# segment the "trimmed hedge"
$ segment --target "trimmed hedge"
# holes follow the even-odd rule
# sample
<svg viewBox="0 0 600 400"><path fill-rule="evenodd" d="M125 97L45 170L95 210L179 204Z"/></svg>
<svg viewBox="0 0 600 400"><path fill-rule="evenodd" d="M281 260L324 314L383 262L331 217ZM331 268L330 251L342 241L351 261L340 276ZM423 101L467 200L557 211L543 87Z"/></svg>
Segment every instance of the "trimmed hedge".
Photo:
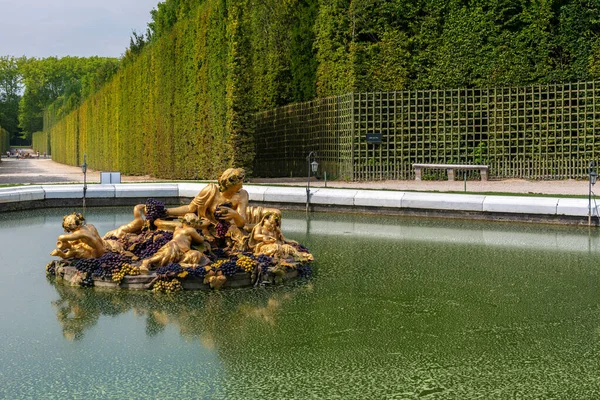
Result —
<svg viewBox="0 0 600 400"><path fill-rule="evenodd" d="M9 150L10 150L10 133L6 130L4 128L0 127L0 153L4 153Z"/></svg>
<svg viewBox="0 0 600 400"><path fill-rule="evenodd" d="M165 0L156 12L153 26L160 27L146 45L132 53L109 83L85 100L77 110L60 119L55 106L48 107L44 120L44 131L50 134L54 159L68 164L81 165L85 153L90 167L101 170L118 170L125 174L146 174L172 179L216 178L219 172L232 165L243 167L251 174L256 151L254 117L257 112L320 97L366 92L522 86L594 80L600 77L600 2L585 0L548 3L488 0L476 2L426 0L422 1L336 0L325 2L314 0L205 0L200 2Z"/></svg>
<svg viewBox="0 0 600 400"><path fill-rule="evenodd" d="M173 29L145 48L136 59L119 70L108 84L84 101L77 110L60 119L52 106L45 113L45 132L50 134L53 153L55 161L80 166L86 153L89 167L100 170L116 170L129 175L150 174L157 177L175 179L216 178L222 170L233 165L243 167L251 174L254 157L253 116L258 107L272 108L278 105L285 81L268 83L262 78L253 79L255 70L269 76L269 81L289 75L289 55L279 57L288 51L285 45L291 35L290 28L281 16L293 12L294 4L288 6L272 1L280 10L280 16L269 15L269 8L262 7L258 12L249 1L237 1L228 4L223 0L209 0L199 5L189 18L174 25ZM263 44L271 35L270 30L277 30L281 35L269 39L269 48ZM263 29L264 16L269 18L269 29Z"/></svg>
<svg viewBox="0 0 600 400"><path fill-rule="evenodd" d="M51 154L50 139L48 132L39 131L32 134L32 149L41 153Z"/></svg>

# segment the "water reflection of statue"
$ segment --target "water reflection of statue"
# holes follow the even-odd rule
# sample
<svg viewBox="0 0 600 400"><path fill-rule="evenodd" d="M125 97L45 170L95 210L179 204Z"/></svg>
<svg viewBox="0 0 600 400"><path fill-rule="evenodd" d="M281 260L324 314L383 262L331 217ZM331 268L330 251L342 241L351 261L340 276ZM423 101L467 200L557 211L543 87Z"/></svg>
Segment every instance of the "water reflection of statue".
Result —
<svg viewBox="0 0 600 400"><path fill-rule="evenodd" d="M217 349L222 346L247 341L253 346L264 343L265 337L256 335L256 321L264 323L271 327L276 326L278 317L282 308L299 293L312 290L312 284L297 286L292 290L258 291L244 291L233 297L220 295L196 296L166 298L162 296L141 296L125 291L93 291L81 290L68 286L58 284L54 286L57 291L58 299L51 302L54 308L65 338L69 340L78 340L83 338L86 331L97 324L101 316L116 316L132 311L136 318L146 314L146 334L151 337L164 330L166 326L172 325L178 328L182 336L188 338L199 338L205 347ZM105 319L105 323L112 323L110 319Z"/></svg>
<svg viewBox="0 0 600 400"><path fill-rule="evenodd" d="M142 270L148 270L155 266L165 266L171 263L202 265L207 265L210 261L201 251L191 249L192 242L199 245L205 244L202 236L195 229L201 226L201 222L197 215L192 213L186 213L182 220L182 226L175 229L172 240L159 249L153 256L142 261L140 268Z"/></svg>
<svg viewBox="0 0 600 400"><path fill-rule="evenodd" d="M84 216L79 213L74 213L64 216L62 226L67 233L58 237L57 245L57 249L53 250L49 255L58 256L64 259L71 258L98 258L108 251L121 251L122 247L118 242L109 240L103 240L99 235L96 229L93 225L86 225Z"/></svg>
<svg viewBox="0 0 600 400"><path fill-rule="evenodd" d="M86 329L96 324L99 318L99 313L90 313L88 309L77 304L59 303L58 302L54 304L58 308L57 313L57 318L63 329L63 336L67 339L72 341L81 339Z"/></svg>
<svg viewBox="0 0 600 400"><path fill-rule="evenodd" d="M104 239L112 237L122 238L128 234L133 234L141 232L145 225L146 221L144 217L146 210L145 204L139 204L134 207L134 220L128 223L123 225L116 229L108 232L104 235Z"/></svg>
<svg viewBox="0 0 600 400"><path fill-rule="evenodd" d="M245 175L244 169L238 168L229 168L222 173L218 180L218 184L211 183L201 190L199 194L187 205L179 207L167 209L167 216L179 216L192 212L211 221L215 225L221 220L230 222L239 228L258 222L266 210L280 213L279 210L248 206L249 198L248 192L242 188Z"/></svg>
<svg viewBox="0 0 600 400"><path fill-rule="evenodd" d="M52 304L57 310L57 317L58 321L62 327L63 335L67 340L79 340L83 337L85 330L95 325L102 313L96 306L96 302L90 301L88 292L78 290L74 290L70 287L61 285L55 285L59 295L59 299L52 302Z"/></svg>

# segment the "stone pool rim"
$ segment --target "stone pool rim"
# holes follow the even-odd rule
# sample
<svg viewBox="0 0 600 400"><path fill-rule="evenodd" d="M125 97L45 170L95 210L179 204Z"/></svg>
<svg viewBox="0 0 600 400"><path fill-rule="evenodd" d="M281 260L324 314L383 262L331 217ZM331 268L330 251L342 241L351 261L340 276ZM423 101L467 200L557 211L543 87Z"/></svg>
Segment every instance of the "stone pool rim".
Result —
<svg viewBox="0 0 600 400"><path fill-rule="evenodd" d="M588 198L517 196L419 192L338 188L320 188L311 188L310 211L392 215L424 217L564 224L588 225ZM86 207L107 206L125 206L143 203L151 197L169 204L186 204L209 183L181 183L89 184L86 191ZM0 212L62 207L82 207L83 184L66 184L62 185L30 185L0 188ZM244 184L252 204L266 205L284 210L306 210L306 187L293 187ZM591 225L600 226L597 203L593 199Z"/></svg>

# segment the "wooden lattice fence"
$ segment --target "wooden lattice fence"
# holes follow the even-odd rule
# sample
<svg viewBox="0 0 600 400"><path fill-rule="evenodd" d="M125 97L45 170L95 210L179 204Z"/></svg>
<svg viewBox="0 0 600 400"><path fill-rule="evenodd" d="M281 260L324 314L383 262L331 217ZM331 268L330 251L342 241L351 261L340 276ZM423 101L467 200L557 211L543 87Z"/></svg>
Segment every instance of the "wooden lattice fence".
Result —
<svg viewBox="0 0 600 400"><path fill-rule="evenodd" d="M558 179L585 177L589 160L597 160L600 153L600 82L578 82L578 83L499 88L483 88L394 92L356 93L287 106L256 115L256 150L255 175L276 177L305 175L307 169L306 156L311 151L318 152L321 169L337 179L361 180L414 179L413 163L489 164L491 177L502 178ZM380 134L381 143L367 142L367 135ZM442 171L429 178L444 178Z"/></svg>

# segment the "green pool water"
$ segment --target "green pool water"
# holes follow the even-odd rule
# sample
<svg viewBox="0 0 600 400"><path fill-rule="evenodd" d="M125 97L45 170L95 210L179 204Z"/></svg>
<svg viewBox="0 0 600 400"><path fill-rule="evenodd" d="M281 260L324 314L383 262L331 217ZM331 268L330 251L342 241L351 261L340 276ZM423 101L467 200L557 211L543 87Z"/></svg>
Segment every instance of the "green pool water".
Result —
<svg viewBox="0 0 600 400"><path fill-rule="evenodd" d="M274 287L202 292L187 292L169 295L146 292L105 291L67 287L47 280L44 270L61 229L62 216L73 210L53 209L0 214L0 399L309 399L472 399L543 398L600 399L600 234L585 228L346 215L314 213L308 222L304 213L284 212L283 234L308 246L316 258L313 278ZM101 234L131 220L131 208L89 208L85 215Z"/></svg>

